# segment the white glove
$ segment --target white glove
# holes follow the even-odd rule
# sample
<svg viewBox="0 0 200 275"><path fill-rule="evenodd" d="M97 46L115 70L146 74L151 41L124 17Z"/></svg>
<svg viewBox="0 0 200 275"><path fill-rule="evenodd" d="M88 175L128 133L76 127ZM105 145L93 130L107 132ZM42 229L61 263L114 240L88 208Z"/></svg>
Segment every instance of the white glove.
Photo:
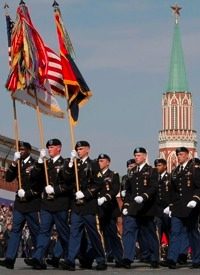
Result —
<svg viewBox="0 0 200 275"><path fill-rule="evenodd" d="M125 207L122 211L123 216L124 215L127 215L128 213L127 207L126 209Z"/></svg>
<svg viewBox="0 0 200 275"><path fill-rule="evenodd" d="M141 204L143 201L144 200L142 196L136 196L134 199L136 203Z"/></svg>
<svg viewBox="0 0 200 275"><path fill-rule="evenodd" d="M169 206L167 206L163 211L163 213L169 216L170 218L171 216L171 211Z"/></svg>
<svg viewBox="0 0 200 275"><path fill-rule="evenodd" d="M46 193L49 194L53 194L54 193L54 189L50 184L46 186L45 189Z"/></svg>
<svg viewBox="0 0 200 275"><path fill-rule="evenodd" d="M75 149L71 151L71 156L70 158L73 162L74 159L78 157L76 150Z"/></svg>
<svg viewBox="0 0 200 275"><path fill-rule="evenodd" d="M25 196L25 192L24 189L19 189L17 194L18 194L19 197L22 198Z"/></svg>
<svg viewBox="0 0 200 275"><path fill-rule="evenodd" d="M21 155L19 151L16 151L14 154L14 158L13 159L14 161L18 161L20 159Z"/></svg>
<svg viewBox="0 0 200 275"><path fill-rule="evenodd" d="M46 150L45 149L41 149L40 151L40 155L38 159L38 163L43 163L44 159L46 156Z"/></svg>
<svg viewBox="0 0 200 275"><path fill-rule="evenodd" d="M121 196L124 198L126 195L126 190L122 190L121 192Z"/></svg>
<svg viewBox="0 0 200 275"><path fill-rule="evenodd" d="M43 159L45 158L47 154L46 153L46 149L41 149L40 152L40 158Z"/></svg>
<svg viewBox="0 0 200 275"><path fill-rule="evenodd" d="M77 191L79 192L76 192L75 196L76 194L76 198L77 200L80 199L84 198L85 196L82 191Z"/></svg>
<svg viewBox="0 0 200 275"><path fill-rule="evenodd" d="M97 201L99 206L103 205L103 203L107 201L106 197L100 197L102 198L98 198Z"/></svg>
<svg viewBox="0 0 200 275"><path fill-rule="evenodd" d="M190 208L195 208L197 204L197 202L193 200L192 200L188 202L187 207Z"/></svg>

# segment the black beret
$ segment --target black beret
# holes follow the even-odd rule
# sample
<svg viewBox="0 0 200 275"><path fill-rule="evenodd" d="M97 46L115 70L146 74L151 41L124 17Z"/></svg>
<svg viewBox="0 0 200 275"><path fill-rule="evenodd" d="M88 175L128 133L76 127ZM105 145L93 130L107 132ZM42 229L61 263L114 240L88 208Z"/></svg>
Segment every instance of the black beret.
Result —
<svg viewBox="0 0 200 275"><path fill-rule="evenodd" d="M134 154L139 153L145 153L146 154L147 153L145 148L142 147L138 147L134 149Z"/></svg>
<svg viewBox="0 0 200 275"><path fill-rule="evenodd" d="M182 152L189 153L189 150L185 147L180 147L176 149L176 155L178 155L178 153Z"/></svg>
<svg viewBox="0 0 200 275"><path fill-rule="evenodd" d="M79 147L90 147L90 144L86 141L78 141L75 146L75 150Z"/></svg>
<svg viewBox="0 0 200 275"><path fill-rule="evenodd" d="M128 168L129 164L130 165L135 163L135 159L131 159L127 160L127 164L126 162Z"/></svg>
<svg viewBox="0 0 200 275"><path fill-rule="evenodd" d="M110 157L106 154L101 154L98 156L98 160L101 159L108 159L106 160L111 161Z"/></svg>
<svg viewBox="0 0 200 275"><path fill-rule="evenodd" d="M23 147L30 150L32 149L31 144L27 142L19 141L19 148Z"/></svg>
<svg viewBox="0 0 200 275"><path fill-rule="evenodd" d="M167 161L165 159L161 158L158 158L160 159L156 159L154 162L155 167L156 166L160 163L164 165L167 165Z"/></svg>
<svg viewBox="0 0 200 275"><path fill-rule="evenodd" d="M60 140L55 138L53 139L51 139L47 141L46 145L47 149L49 146L55 146L60 145L61 147L62 144Z"/></svg>

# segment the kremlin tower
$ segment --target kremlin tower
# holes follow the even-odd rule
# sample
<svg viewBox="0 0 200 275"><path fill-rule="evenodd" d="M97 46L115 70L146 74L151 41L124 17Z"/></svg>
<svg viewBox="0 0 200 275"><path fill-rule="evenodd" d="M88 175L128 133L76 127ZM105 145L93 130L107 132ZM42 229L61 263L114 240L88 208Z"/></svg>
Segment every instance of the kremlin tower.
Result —
<svg viewBox="0 0 200 275"><path fill-rule="evenodd" d="M179 25L179 20L181 7L176 5L171 7L174 13L175 17L175 22L173 40L171 55L170 67L168 84L166 91L163 95L162 100L162 129L159 133L159 156L167 160L168 170L170 171L176 166L177 162L176 153L175 151L177 147L183 146L189 149L191 158L196 155L197 142L196 137L196 132L193 128L193 115L192 94L188 90L188 86L184 61L184 56L182 47L181 40Z"/></svg>

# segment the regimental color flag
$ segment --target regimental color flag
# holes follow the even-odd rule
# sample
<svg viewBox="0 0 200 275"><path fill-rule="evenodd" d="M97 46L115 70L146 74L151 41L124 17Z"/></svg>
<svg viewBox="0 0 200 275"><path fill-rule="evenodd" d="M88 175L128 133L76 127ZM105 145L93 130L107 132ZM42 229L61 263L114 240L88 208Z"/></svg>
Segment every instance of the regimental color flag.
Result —
<svg viewBox="0 0 200 275"><path fill-rule="evenodd" d="M67 87L68 94L66 95L68 98L68 107L70 110L71 120L74 125L78 120L79 111L79 107L83 106L88 100L92 95L92 93L86 83L83 77L75 63L71 55L72 51L72 44L70 40L69 36L64 26L60 10L58 4L54 1L54 14L57 32L59 44L60 51L60 55L62 67L63 75L64 82Z"/></svg>
<svg viewBox="0 0 200 275"><path fill-rule="evenodd" d="M10 43L11 60L10 61L10 72L6 84L7 89L12 92L12 97L32 107L36 108L37 104L41 112L58 118L62 118L66 115L61 109L53 93L54 92L64 94L64 85L62 75L62 68L60 58L48 47L44 43L41 37L33 25L29 13L28 9L24 3L18 6L16 20L13 29L11 24L7 24L8 43ZM9 19L6 17L7 23Z"/></svg>

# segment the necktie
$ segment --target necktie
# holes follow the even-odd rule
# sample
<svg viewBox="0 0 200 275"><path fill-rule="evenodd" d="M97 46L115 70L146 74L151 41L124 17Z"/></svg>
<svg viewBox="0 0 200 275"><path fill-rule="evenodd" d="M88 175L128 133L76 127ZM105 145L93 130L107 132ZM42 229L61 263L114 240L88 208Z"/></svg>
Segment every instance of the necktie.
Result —
<svg viewBox="0 0 200 275"><path fill-rule="evenodd" d="M180 168L180 172L183 172L184 170L183 166L181 164Z"/></svg>
<svg viewBox="0 0 200 275"><path fill-rule="evenodd" d="M159 174L158 179L160 181L162 179L161 174Z"/></svg>
<svg viewBox="0 0 200 275"><path fill-rule="evenodd" d="M140 171L140 167L139 165L137 169L138 171L139 173Z"/></svg>

